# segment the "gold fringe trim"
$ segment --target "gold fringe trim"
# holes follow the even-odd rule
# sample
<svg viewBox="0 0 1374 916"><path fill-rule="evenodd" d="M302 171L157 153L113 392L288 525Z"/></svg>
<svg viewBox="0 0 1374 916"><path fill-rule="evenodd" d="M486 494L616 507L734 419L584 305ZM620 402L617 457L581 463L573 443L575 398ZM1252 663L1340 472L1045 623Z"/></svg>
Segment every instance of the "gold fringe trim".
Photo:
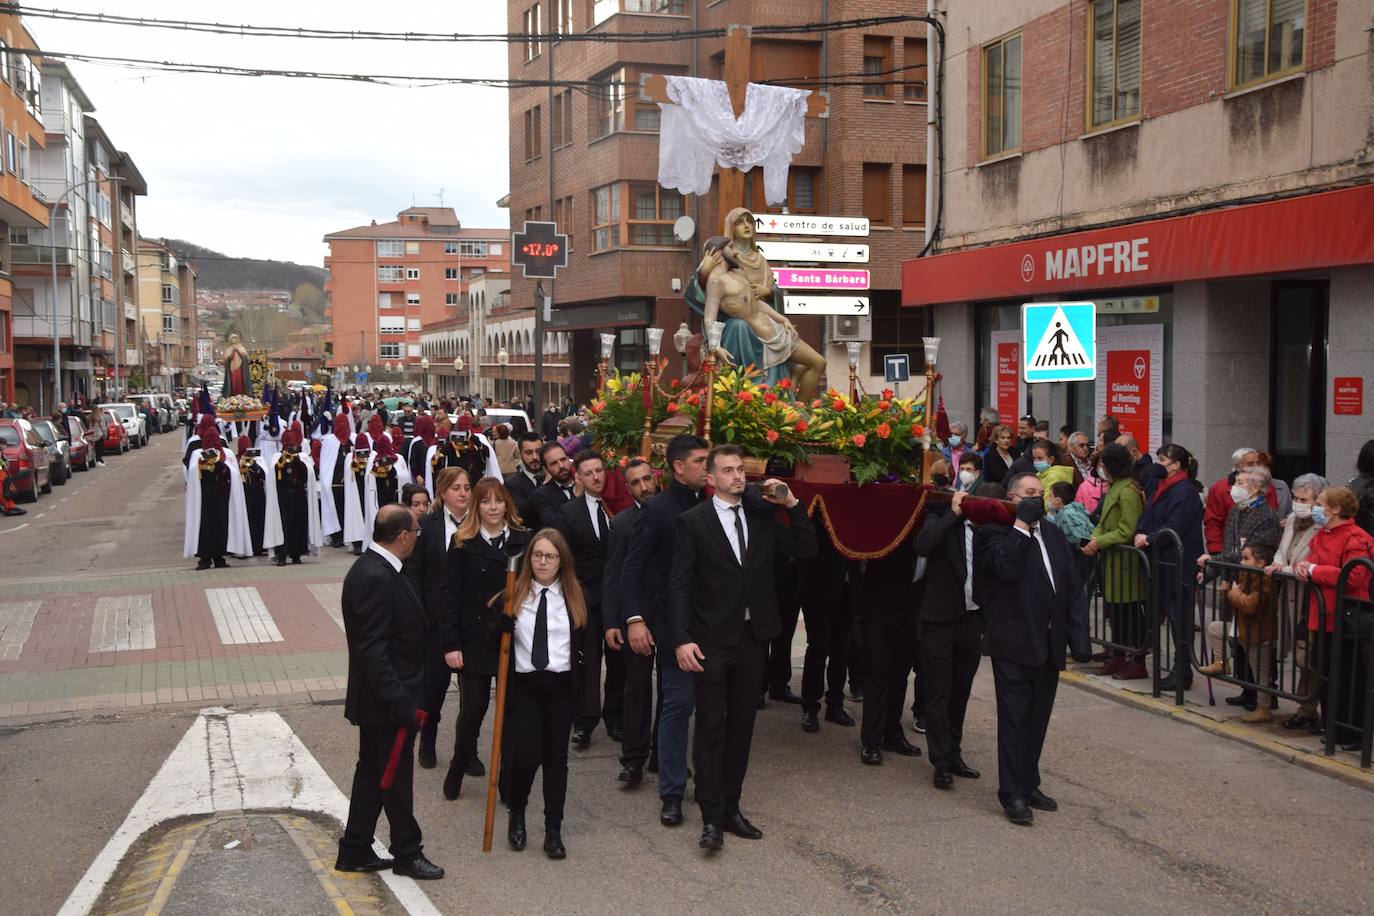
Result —
<svg viewBox="0 0 1374 916"><path fill-rule="evenodd" d="M818 508L822 522L838 553L850 560L867 560L884 558L892 553L909 535L917 521L921 518L928 496L928 491L923 489L916 507L895 539L885 547L877 551L869 552L856 552L845 547L838 537L826 506L823 494L817 493L813 496L807 510L808 516L815 514Z"/></svg>

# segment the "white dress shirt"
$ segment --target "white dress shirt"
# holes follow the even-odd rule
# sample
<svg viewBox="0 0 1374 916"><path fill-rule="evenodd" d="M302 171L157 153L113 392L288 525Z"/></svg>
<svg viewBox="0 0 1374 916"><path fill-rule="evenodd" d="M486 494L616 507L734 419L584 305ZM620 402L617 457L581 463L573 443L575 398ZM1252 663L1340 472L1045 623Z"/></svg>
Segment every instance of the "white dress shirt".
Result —
<svg viewBox="0 0 1374 916"><path fill-rule="evenodd" d="M607 536L609 533L610 523L610 512L604 507L604 502L601 498L592 496L590 493L584 493L583 496L589 515L593 532L600 538L601 536L597 515L597 511L599 506L605 515L607 520Z"/></svg>
<svg viewBox="0 0 1374 916"><path fill-rule="evenodd" d="M393 554L373 541L368 549L384 558L398 574L402 571L402 562Z"/></svg>
<svg viewBox="0 0 1374 916"><path fill-rule="evenodd" d="M566 672L571 669L571 621L560 585L556 580L547 590L547 631L549 663L545 671ZM545 587L532 580L530 593L524 601L516 618L514 635L515 649L515 670L519 673L530 673L535 671L531 658L540 593Z"/></svg>
<svg viewBox="0 0 1374 916"><path fill-rule="evenodd" d="M979 606L973 599L973 590L974 526L966 519L963 523L964 529L964 545L966 566L964 587L965 607L966 611L978 610Z"/></svg>
<svg viewBox="0 0 1374 916"><path fill-rule="evenodd" d="M1037 532L1033 538L1034 542L1038 545L1045 571L1053 589L1057 590L1049 556L1042 535ZM1025 536L1032 537L1031 531L1024 531L1018 527L1014 527L1014 530L1020 532Z"/></svg>
<svg viewBox="0 0 1374 916"><path fill-rule="evenodd" d="M446 507L442 510L444 515L445 535L445 544L451 546L455 535L462 520L461 518L455 519L451 512Z"/></svg>
<svg viewBox="0 0 1374 916"><path fill-rule="evenodd" d="M718 496L712 495L712 502L718 517L738 561L743 565L744 557L744 549L746 549L749 536L749 529L747 517L741 503L737 503L733 506L723 500ZM745 544L741 545L738 541L737 532L735 527L736 507L740 508L738 514L745 533Z"/></svg>
<svg viewBox="0 0 1374 916"><path fill-rule="evenodd" d="M501 529L494 534L489 533L485 528L480 529L481 536L488 545L491 545L497 538L501 538L503 546L509 536L509 531L508 526L503 525Z"/></svg>

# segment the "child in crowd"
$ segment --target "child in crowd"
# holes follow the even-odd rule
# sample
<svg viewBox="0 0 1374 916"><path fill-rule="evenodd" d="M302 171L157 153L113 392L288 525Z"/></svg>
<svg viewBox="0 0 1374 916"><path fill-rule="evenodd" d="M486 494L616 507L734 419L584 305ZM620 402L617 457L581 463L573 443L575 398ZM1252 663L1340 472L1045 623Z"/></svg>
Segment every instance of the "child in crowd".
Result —
<svg viewBox="0 0 1374 916"><path fill-rule="evenodd" d="M1057 526L1069 541L1071 545L1077 545L1083 540L1090 539L1095 526L1084 506L1075 500L1075 488L1071 482L1060 482L1052 485L1047 496L1049 511L1047 518Z"/></svg>
<svg viewBox="0 0 1374 916"><path fill-rule="evenodd" d="M1277 630L1277 616L1271 580L1261 572L1274 559L1274 547L1253 541L1242 548L1241 565L1254 569L1254 573L1242 572L1233 583L1222 582L1219 587L1224 591L1229 611L1235 616L1233 636L1238 650L1247 652L1247 660L1258 684L1268 684ZM1226 674L1227 666L1221 641L1225 638L1226 620L1217 619L1207 625L1207 639L1214 661L1198 670L1205 675ZM1262 691L1258 693L1256 709L1242 717L1241 721L1248 723L1265 723L1271 721L1270 695Z"/></svg>

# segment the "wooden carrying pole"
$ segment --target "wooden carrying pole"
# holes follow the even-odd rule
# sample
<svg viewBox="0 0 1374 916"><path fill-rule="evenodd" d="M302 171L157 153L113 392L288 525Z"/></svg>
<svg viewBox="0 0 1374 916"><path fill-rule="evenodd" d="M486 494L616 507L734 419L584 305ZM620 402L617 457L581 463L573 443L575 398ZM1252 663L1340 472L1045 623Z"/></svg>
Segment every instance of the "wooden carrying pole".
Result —
<svg viewBox="0 0 1374 916"><path fill-rule="evenodd" d="M488 784L482 850L488 854L492 848L495 811L498 794L502 744L504 727L512 634L504 631L500 641L493 730L493 745L488 772ZM504 612L507 616L514 617L514 609L516 573L522 554L508 558L505 591Z"/></svg>

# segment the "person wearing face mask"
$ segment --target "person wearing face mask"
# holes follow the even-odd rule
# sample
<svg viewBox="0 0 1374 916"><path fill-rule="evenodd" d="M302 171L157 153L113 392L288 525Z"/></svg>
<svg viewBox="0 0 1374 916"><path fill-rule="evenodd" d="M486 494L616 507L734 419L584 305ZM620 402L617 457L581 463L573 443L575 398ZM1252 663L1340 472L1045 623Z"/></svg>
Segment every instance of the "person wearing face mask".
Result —
<svg viewBox="0 0 1374 916"><path fill-rule="evenodd" d="M1084 506L1075 500L1075 492L1072 484L1061 482L1054 485L1047 494L1049 509L1045 519L1054 523L1065 535L1071 544L1079 544L1090 539L1095 526Z"/></svg>
<svg viewBox="0 0 1374 916"><path fill-rule="evenodd" d="M1074 501L1082 504L1088 514L1095 519L1098 514L1098 508L1108 489L1109 484L1101 467L1100 450L1091 454L1088 461L1089 473L1076 488Z"/></svg>
<svg viewBox="0 0 1374 916"><path fill-rule="evenodd" d="M1204 519L1205 547L1207 552L1214 554L1223 552L1223 537L1227 519L1235 503L1231 495L1238 474L1243 470L1248 470L1259 465L1259 451L1249 447L1240 447L1232 455L1233 469L1231 473L1212 484L1206 495ZM1277 492L1271 489L1264 496L1270 506L1278 510Z"/></svg>
<svg viewBox="0 0 1374 916"><path fill-rule="evenodd" d="M998 717L998 797L1010 822L1020 825L1032 825L1035 811L1056 811L1058 803L1041 791L1039 762L1067 649L1078 662L1091 659L1086 596L1080 582L1072 548L1058 528L1043 523L1044 505L1043 485L1036 475L1015 476L1007 486L1017 514L1014 525L984 524L973 534L973 601L984 613L986 624L984 651L992 660Z"/></svg>
<svg viewBox="0 0 1374 916"><path fill-rule="evenodd" d="M1313 511L1319 495L1329 484L1325 478L1315 474L1303 474L1295 480L1292 487L1292 511L1281 523L1283 531L1279 547L1271 564L1266 567L1266 574L1293 573L1295 566L1305 561L1309 553L1312 540L1321 529L1316 526ZM1314 696L1311 701L1300 704L1297 711L1280 724L1287 730L1306 730L1312 733L1319 733L1319 719L1315 694L1320 680L1317 672L1309 666L1316 657L1317 633L1306 630L1306 636L1302 633L1295 634L1294 662L1299 672L1297 692L1301 697Z"/></svg>
<svg viewBox="0 0 1374 916"><path fill-rule="evenodd" d="M952 467L948 461L943 458L937 458L931 463L930 474L930 483L939 489L944 490L951 489L954 479Z"/></svg>
<svg viewBox="0 0 1374 916"><path fill-rule="evenodd" d="M958 464L959 472L955 487L956 491L972 493L984 481L981 473L982 459L976 452L969 450L964 453Z"/></svg>
<svg viewBox="0 0 1374 916"><path fill-rule="evenodd" d="M1065 457L1056 444L1047 439L1035 440L1030 451L1034 471L1042 483L1042 489L1047 490L1057 482L1070 482L1076 487L1083 481L1072 462Z"/></svg>
<svg viewBox="0 0 1374 916"><path fill-rule="evenodd" d="M1308 630L1325 632L1323 643L1331 650L1318 653L1323 676L1328 678L1328 687L1322 700L1322 716L1329 721L1333 714L1338 722L1337 735L1343 750L1358 750L1361 732L1349 723L1362 723L1368 672L1360 656L1369 644L1354 639L1344 640L1342 645L1334 646L1332 638L1335 628L1336 585L1344 565L1355 559L1374 559L1374 538L1353 522L1359 511L1359 501L1351 487L1337 486L1324 489L1313 509L1313 523L1320 530L1311 543L1307 559L1294 565L1294 574L1302 582L1311 582L1320 589L1325 600L1325 615L1314 594L1309 607ZM1371 596L1371 578L1366 565L1356 564L1345 581L1346 594L1363 599ZM1338 650L1341 654L1341 678L1339 683L1329 683L1332 657Z"/></svg>
<svg viewBox="0 0 1374 916"><path fill-rule="evenodd" d="M1097 525L1081 552L1091 558L1112 547L1131 543L1144 507L1144 497L1140 487L1132 477L1133 460L1128 448L1119 441L1103 447L1099 462L1111 486L1102 502ZM1114 641L1119 645L1142 648L1145 643L1145 583L1133 556L1119 556L1101 560L1101 585ZM1134 680L1149 677L1142 653L1128 654L1117 648L1096 673L1111 676L1117 680Z"/></svg>
<svg viewBox="0 0 1374 916"><path fill-rule="evenodd" d="M967 431L967 425L961 421L957 421L950 424L950 434L947 438L945 447L941 448L941 452L952 467L959 467L964 455L973 453L972 448L966 443Z"/></svg>

